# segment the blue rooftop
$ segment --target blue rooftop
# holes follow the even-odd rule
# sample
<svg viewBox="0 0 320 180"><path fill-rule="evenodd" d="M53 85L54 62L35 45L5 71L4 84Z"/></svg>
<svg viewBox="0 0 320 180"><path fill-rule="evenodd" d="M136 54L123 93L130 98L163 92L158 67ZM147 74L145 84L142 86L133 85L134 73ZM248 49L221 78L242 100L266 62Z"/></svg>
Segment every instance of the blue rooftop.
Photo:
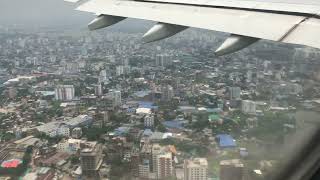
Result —
<svg viewBox="0 0 320 180"><path fill-rule="evenodd" d="M221 135L217 135L216 138L218 139L219 145L222 148L231 148L236 147L236 144L232 136L225 134L219 134Z"/></svg>
<svg viewBox="0 0 320 180"><path fill-rule="evenodd" d="M154 106L154 103L153 102L143 101L139 101L138 104L139 104L139 108L145 108L154 109L158 109L158 106Z"/></svg>
<svg viewBox="0 0 320 180"><path fill-rule="evenodd" d="M153 133L151 129L145 129L143 133L143 136L151 136Z"/></svg>
<svg viewBox="0 0 320 180"><path fill-rule="evenodd" d="M115 129L114 133L116 134L114 135L120 136L125 134L128 133L129 129L129 127L120 127L116 129Z"/></svg>
<svg viewBox="0 0 320 180"><path fill-rule="evenodd" d="M150 94L152 92L148 90L146 91L139 91L134 93L135 96L140 97L141 97L141 98L146 96Z"/></svg>
<svg viewBox="0 0 320 180"><path fill-rule="evenodd" d="M128 108L127 111L127 113L134 113L135 111L135 109L133 108Z"/></svg>
<svg viewBox="0 0 320 180"><path fill-rule="evenodd" d="M162 124L167 128L184 129L183 128L183 122L181 121L164 121Z"/></svg>

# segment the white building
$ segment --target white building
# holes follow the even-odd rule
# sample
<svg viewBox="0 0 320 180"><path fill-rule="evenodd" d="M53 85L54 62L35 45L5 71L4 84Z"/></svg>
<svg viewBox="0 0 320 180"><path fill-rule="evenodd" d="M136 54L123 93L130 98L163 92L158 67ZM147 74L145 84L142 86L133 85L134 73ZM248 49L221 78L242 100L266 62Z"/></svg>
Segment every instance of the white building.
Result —
<svg viewBox="0 0 320 180"><path fill-rule="evenodd" d="M102 86L103 85L99 84L94 86L95 94L97 96L102 96L103 94Z"/></svg>
<svg viewBox="0 0 320 180"><path fill-rule="evenodd" d="M243 113L250 114L256 114L256 103L253 101L247 100L243 100L242 102L241 109Z"/></svg>
<svg viewBox="0 0 320 180"><path fill-rule="evenodd" d="M157 66L164 67L169 65L172 64L171 58L170 55L166 54L158 54L158 56L157 54L155 58L156 60L155 65Z"/></svg>
<svg viewBox="0 0 320 180"><path fill-rule="evenodd" d="M138 169L139 173L139 177L144 178L149 178L150 170L150 161L146 159L145 159L141 165L140 163Z"/></svg>
<svg viewBox="0 0 320 180"><path fill-rule="evenodd" d="M125 66L119 65L121 66L117 66L116 69L116 76L121 76L119 75L127 74L131 72L131 67L129 66Z"/></svg>
<svg viewBox="0 0 320 180"><path fill-rule="evenodd" d="M67 139L69 140L62 141L57 144L57 151L59 152L63 152L71 154L75 154L80 150L81 146L82 140L74 139Z"/></svg>
<svg viewBox="0 0 320 180"><path fill-rule="evenodd" d="M103 82L107 81L107 71L105 70L101 70L99 74L99 82Z"/></svg>
<svg viewBox="0 0 320 180"><path fill-rule="evenodd" d="M69 137L70 135L70 129L71 129L82 126L87 126L91 124L92 124L92 117L85 115L81 115L76 117L62 121L54 121L35 127L39 132L44 133L50 136L50 137L61 136Z"/></svg>
<svg viewBox="0 0 320 180"><path fill-rule="evenodd" d="M59 136L68 137L70 136L70 128L64 125L62 125L58 123L59 124L47 124L49 125L45 127L40 129L39 127L38 129L39 131L44 133L50 136L51 137Z"/></svg>
<svg viewBox="0 0 320 180"><path fill-rule="evenodd" d="M174 96L174 91L172 86L168 85L161 88L162 95L162 98L160 98L164 101L170 101Z"/></svg>
<svg viewBox="0 0 320 180"><path fill-rule="evenodd" d="M61 125L57 130L57 136L69 137L70 135L70 128L69 127L65 125Z"/></svg>
<svg viewBox="0 0 320 180"><path fill-rule="evenodd" d="M75 95L75 90L73 85L60 85L55 88L55 99L57 100L66 101L70 101L74 99Z"/></svg>
<svg viewBox="0 0 320 180"><path fill-rule="evenodd" d="M153 112L152 111L150 108L137 108L136 110L136 114L149 115Z"/></svg>
<svg viewBox="0 0 320 180"><path fill-rule="evenodd" d="M124 66L117 66L116 69L116 76L119 76L124 74Z"/></svg>
<svg viewBox="0 0 320 180"><path fill-rule="evenodd" d="M207 180L208 178L208 163L206 158L194 158L196 159L185 160L184 163L184 180Z"/></svg>
<svg viewBox="0 0 320 180"><path fill-rule="evenodd" d="M39 104L39 108L47 108L48 106L48 102L45 100L38 100Z"/></svg>
<svg viewBox="0 0 320 180"><path fill-rule="evenodd" d="M144 126L147 127L153 127L154 125L154 115L149 114L151 115L146 115L144 118Z"/></svg>

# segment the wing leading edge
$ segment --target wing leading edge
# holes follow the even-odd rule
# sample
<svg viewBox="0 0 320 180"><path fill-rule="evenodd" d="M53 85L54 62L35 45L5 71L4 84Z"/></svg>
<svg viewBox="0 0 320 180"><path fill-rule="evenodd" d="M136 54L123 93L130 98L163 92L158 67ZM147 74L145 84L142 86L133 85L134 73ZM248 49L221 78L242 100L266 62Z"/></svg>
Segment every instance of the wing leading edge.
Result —
<svg viewBox="0 0 320 180"><path fill-rule="evenodd" d="M117 0L90 0L80 5L76 10L90 12L99 16L89 24L89 27L99 27L94 29L103 28L114 24L128 17L155 21L159 22L144 35L143 39L147 42L151 42L171 36L189 27L193 27L230 33L230 37L221 45L216 52L217 55L222 55L234 52L246 47L254 43L260 39L270 40L279 42L306 45L311 47L320 48L320 38L316 38L320 33L320 19L318 18L320 13L320 6L313 5L311 6L303 6L303 12L295 11L290 12L284 11L275 11L271 8L262 10L260 5L258 9L253 8L254 3L249 6L240 8L231 6L229 3L227 7L221 6L213 6L198 4L185 4L165 2L145 1ZM294 8L298 8L295 3Z"/></svg>

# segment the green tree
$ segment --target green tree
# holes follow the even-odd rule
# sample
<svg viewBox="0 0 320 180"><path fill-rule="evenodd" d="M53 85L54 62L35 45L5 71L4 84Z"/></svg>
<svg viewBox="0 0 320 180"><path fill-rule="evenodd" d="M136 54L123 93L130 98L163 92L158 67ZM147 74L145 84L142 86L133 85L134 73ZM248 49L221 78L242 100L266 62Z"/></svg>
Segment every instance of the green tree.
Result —
<svg viewBox="0 0 320 180"><path fill-rule="evenodd" d="M166 132L167 131L165 126L161 123L159 123L158 127L157 125L157 130L160 132Z"/></svg>
<svg viewBox="0 0 320 180"><path fill-rule="evenodd" d="M80 162L79 156L78 158L76 155L72 155L70 158L70 162L73 164L79 164Z"/></svg>

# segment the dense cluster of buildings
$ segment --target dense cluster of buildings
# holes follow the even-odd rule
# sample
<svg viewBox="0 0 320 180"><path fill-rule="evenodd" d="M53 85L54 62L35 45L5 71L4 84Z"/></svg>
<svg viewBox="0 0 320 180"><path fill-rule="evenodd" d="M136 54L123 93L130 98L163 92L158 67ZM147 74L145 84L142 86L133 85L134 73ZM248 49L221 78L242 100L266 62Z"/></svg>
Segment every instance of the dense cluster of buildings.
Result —
<svg viewBox="0 0 320 180"><path fill-rule="evenodd" d="M252 177L262 177L274 167L277 153L269 153L288 143L285 139L307 123L295 116L296 111L307 110L316 113L319 107L320 77L318 66L314 66L320 56L319 51L307 48L285 47L268 43L263 46L264 52L259 46L225 57L214 57L211 48L212 44L219 42L220 38L205 31L189 30L172 39L149 45L138 44L138 35L134 33L104 31L93 33L79 32L69 37L65 32L29 33L13 33L0 29L0 165L23 160L26 154L30 155L32 160L25 165L16 164L15 169L26 168L19 176L25 179L47 180L52 179L155 179L204 180L212 179L229 180L256 180ZM4 167L0 167L0 178L18 178ZM278 119L267 121L269 117Z"/></svg>

